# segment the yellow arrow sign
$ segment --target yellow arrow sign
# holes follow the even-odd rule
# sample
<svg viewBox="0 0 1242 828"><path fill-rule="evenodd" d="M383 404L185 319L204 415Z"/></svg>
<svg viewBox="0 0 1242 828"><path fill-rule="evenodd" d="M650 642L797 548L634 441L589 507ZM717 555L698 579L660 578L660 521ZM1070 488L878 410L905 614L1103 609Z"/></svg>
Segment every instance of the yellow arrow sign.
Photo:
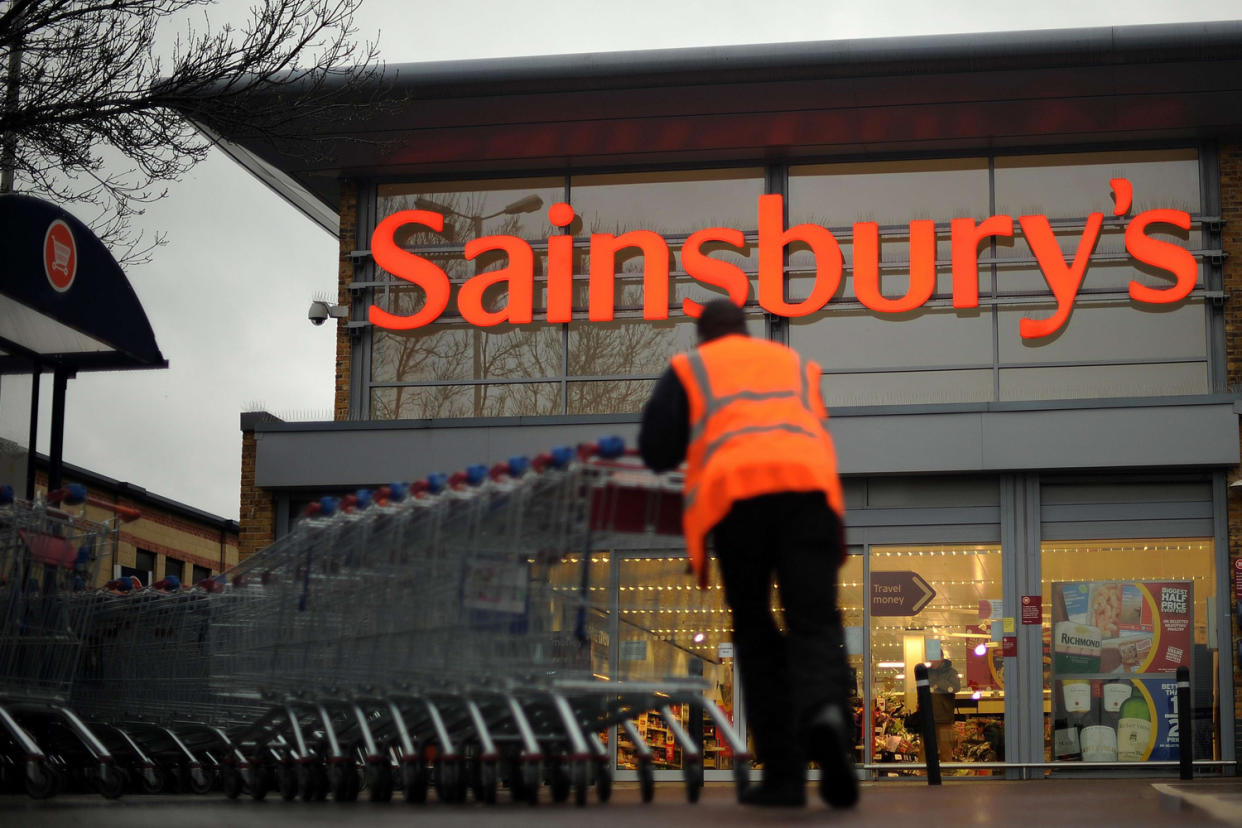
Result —
<svg viewBox="0 0 1242 828"><path fill-rule="evenodd" d="M936 593L926 581L921 576L916 573L911 573L914 586L923 593L915 598L915 602L911 610L911 615L917 614L935 597Z"/></svg>

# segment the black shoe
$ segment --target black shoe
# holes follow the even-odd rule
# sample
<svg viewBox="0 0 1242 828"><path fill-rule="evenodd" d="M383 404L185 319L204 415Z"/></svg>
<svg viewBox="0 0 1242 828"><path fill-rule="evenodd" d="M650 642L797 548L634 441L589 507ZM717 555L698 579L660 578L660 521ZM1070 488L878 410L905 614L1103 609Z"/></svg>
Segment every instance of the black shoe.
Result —
<svg viewBox="0 0 1242 828"><path fill-rule="evenodd" d="M809 757L821 766L820 794L825 803L834 808L851 808L859 801L859 786L852 755L846 735L849 731L841 708L835 705L828 705L821 710L811 722L808 734L808 745Z"/></svg>
<svg viewBox="0 0 1242 828"><path fill-rule="evenodd" d="M806 803L805 784L793 782L769 783L765 782L758 785L752 785L739 796L739 802L743 804L762 807L805 807Z"/></svg>

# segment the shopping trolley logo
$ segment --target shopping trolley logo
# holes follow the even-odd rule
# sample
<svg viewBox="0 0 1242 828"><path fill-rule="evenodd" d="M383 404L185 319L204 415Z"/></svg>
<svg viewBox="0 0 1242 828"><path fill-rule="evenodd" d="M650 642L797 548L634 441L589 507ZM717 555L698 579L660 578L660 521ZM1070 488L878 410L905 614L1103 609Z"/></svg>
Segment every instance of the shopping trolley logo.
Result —
<svg viewBox="0 0 1242 828"><path fill-rule="evenodd" d="M49 282L57 292L64 293L71 287L76 275L78 259L76 242L71 229L63 220L57 219L51 223L45 235L44 246L44 261L45 273Z"/></svg>

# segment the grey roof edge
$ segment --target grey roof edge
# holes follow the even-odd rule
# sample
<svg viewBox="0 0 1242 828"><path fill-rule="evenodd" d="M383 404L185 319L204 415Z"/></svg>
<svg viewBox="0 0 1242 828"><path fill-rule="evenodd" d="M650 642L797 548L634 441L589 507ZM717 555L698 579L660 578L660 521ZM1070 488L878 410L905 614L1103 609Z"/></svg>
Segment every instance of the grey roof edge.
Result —
<svg viewBox="0 0 1242 828"><path fill-rule="evenodd" d="M277 423L284 423L285 421L266 411L258 410L260 411L249 411L240 413L240 429L244 432L259 430L261 426Z"/></svg>
<svg viewBox="0 0 1242 828"><path fill-rule="evenodd" d="M1105 65L1138 56L1204 60L1242 54L1242 19L1169 24L990 32L733 45L420 62L385 65L377 81L412 99L441 95L518 94L527 91L590 90L637 85L661 86L697 79L717 83L748 79L758 72L814 74L839 73L850 66L860 75L884 71L922 72L930 62L960 62L973 71L987 71L993 64L1033 66L1048 61ZM335 237L340 234L336 199L318 195L246 147L243 140L217 135L196 121L194 125L224 153L304 215ZM351 82L342 75L326 79L327 86Z"/></svg>
<svg viewBox="0 0 1242 828"><path fill-rule="evenodd" d="M238 520L226 518L170 498L151 492L139 485L109 477L100 473L67 463L62 463L62 474L67 482L78 482L94 488L103 489L115 494L124 496L138 503L145 503L190 519L207 524L219 530L236 534L239 530ZM36 466L46 471L49 463L48 455L36 453Z"/></svg>
<svg viewBox="0 0 1242 828"><path fill-rule="evenodd" d="M988 32L691 47L662 49L420 62L387 65L385 78L406 91L429 87L562 79L575 80L660 75L682 76L695 73L711 73L717 80L722 73L803 68L854 66L858 67L943 61L1027 60L1057 56L1104 63L1130 54L1155 51L1178 51L1185 57L1210 59L1214 50L1242 48L1242 19L1168 24Z"/></svg>
<svg viewBox="0 0 1242 828"><path fill-rule="evenodd" d="M339 237L339 213L336 205L328 203L317 197L286 173L235 141L222 137L195 120L192 125L207 138L215 147L248 172L263 185L334 238Z"/></svg>
<svg viewBox="0 0 1242 828"><path fill-rule="evenodd" d="M1214 405L1236 407L1242 396L1236 392L1172 397L1104 398L1099 399L863 406L842 406L831 409L830 419L865 417L975 413L999 413L1070 410L1166 407ZM284 421L264 412L242 414L243 431L268 432L305 432L395 430L531 426L608 425L638 423L642 417L636 413L609 415L564 415L516 417L395 420Z"/></svg>

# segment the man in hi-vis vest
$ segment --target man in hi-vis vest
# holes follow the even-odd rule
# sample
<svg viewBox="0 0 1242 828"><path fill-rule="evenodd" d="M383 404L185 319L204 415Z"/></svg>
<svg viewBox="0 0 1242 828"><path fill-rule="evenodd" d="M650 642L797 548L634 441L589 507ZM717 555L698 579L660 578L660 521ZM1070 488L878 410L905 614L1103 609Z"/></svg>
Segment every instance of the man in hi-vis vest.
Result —
<svg viewBox="0 0 1242 828"><path fill-rule="evenodd" d="M763 782L742 794L743 803L766 806L804 806L807 759L822 766L821 796L831 807L851 807L859 799L845 706L848 670L837 600L837 571L845 556L842 519L844 504L832 441L823 423L827 415L819 390L820 368L781 344L748 337L742 309L722 298L705 304L697 321L698 349L674 357L643 411L639 447L645 463L657 472L672 469L686 460L683 526L691 562L701 587L707 584L706 541L711 535L734 625L734 638L747 716L759 759L764 763ZM788 630L782 634L771 611L770 585L776 580Z"/></svg>

